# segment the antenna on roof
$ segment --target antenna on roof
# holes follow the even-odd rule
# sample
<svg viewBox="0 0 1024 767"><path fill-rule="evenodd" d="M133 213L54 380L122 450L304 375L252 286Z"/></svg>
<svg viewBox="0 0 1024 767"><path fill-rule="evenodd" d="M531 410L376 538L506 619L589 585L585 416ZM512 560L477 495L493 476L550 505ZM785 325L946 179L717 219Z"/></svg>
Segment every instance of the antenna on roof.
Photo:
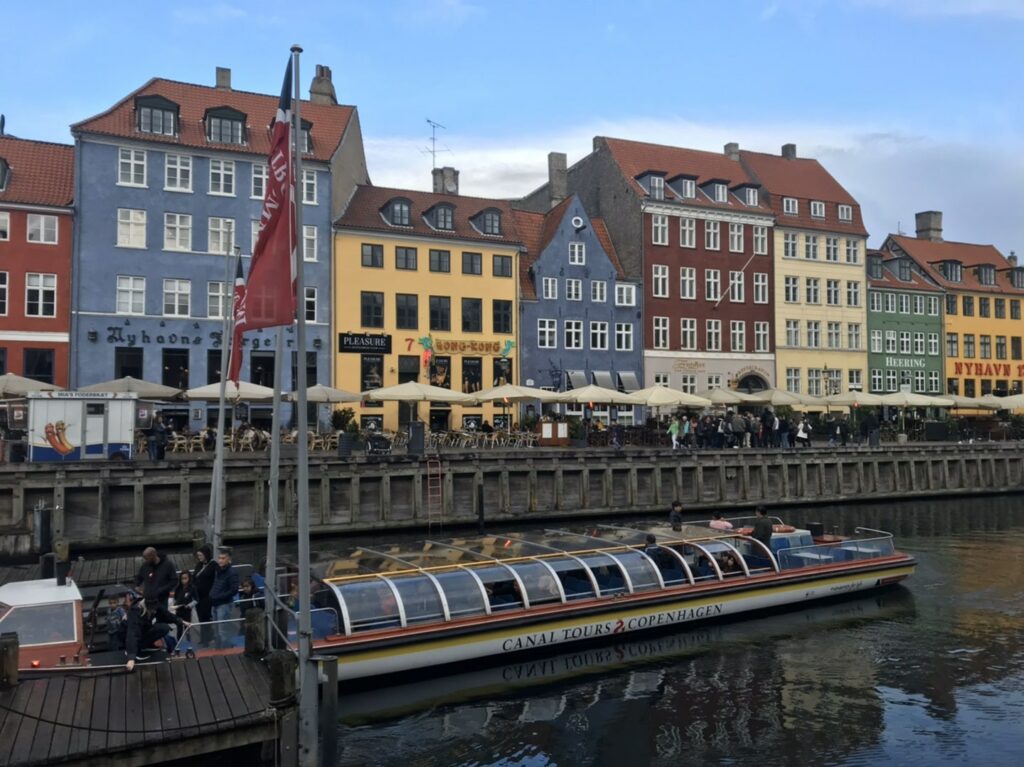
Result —
<svg viewBox="0 0 1024 767"><path fill-rule="evenodd" d="M426 117L426 121L431 127L430 147L421 149L421 153L426 154L430 154L432 158L432 167L437 169L436 154L440 152L450 152L450 148L444 147L438 150L436 142L437 140L436 134L437 128L446 129L446 127L437 122Z"/></svg>
<svg viewBox="0 0 1024 767"><path fill-rule="evenodd" d="M4 135L5 121L5 115L1 114L0 115L0 136Z"/></svg>

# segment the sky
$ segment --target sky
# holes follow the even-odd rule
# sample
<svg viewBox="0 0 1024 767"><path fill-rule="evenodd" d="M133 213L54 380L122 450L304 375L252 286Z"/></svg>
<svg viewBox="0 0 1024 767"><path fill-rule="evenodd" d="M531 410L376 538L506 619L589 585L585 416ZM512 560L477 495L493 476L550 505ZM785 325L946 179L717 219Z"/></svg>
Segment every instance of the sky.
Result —
<svg viewBox="0 0 1024 767"><path fill-rule="evenodd" d="M68 125L102 111L154 76L213 85L215 66L231 67L234 88L277 94L291 43L303 45L301 82L307 90L316 63L330 66L340 102L358 106L372 183L414 189L430 189L430 119L439 123L437 164L459 168L461 193L489 197L520 197L545 182L548 151L564 151L572 164L590 151L594 135L604 135L716 151L733 140L746 149L777 152L783 143L796 143L801 156L818 158L861 204L873 247L895 230L913 233L915 211L943 210L946 239L995 244L1003 253L1024 255L1024 44L1024 0L585 0L395 0L314 2L246 0L179 0L169 3L46 1L6 6L0 104L8 134L71 143Z"/></svg>

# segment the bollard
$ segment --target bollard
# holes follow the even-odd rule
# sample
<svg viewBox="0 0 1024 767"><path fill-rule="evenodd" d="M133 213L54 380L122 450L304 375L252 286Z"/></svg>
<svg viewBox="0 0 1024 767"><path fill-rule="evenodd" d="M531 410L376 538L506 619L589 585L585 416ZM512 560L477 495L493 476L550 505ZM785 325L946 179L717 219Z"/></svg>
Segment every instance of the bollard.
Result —
<svg viewBox="0 0 1024 767"><path fill-rule="evenodd" d="M16 686L18 682L19 647L18 634L11 632L0 634L0 689L5 689Z"/></svg>
<svg viewBox="0 0 1024 767"><path fill-rule="evenodd" d="M266 654L267 645L266 638L266 622L265 611L257 608L245 610L244 619L245 647L244 651L246 656L261 658Z"/></svg>
<svg viewBox="0 0 1024 767"><path fill-rule="evenodd" d="M337 712L338 690L338 658L331 656L314 656L313 660L318 662L320 670L320 686L321 690L320 705L320 719L319 726L321 735L320 764L324 767L331 767L337 763Z"/></svg>

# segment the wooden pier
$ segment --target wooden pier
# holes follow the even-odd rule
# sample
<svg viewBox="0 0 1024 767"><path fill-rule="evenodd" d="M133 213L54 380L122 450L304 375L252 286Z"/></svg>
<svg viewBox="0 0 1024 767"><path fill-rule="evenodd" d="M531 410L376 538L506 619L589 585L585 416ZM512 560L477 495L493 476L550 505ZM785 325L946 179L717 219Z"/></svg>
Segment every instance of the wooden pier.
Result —
<svg viewBox="0 0 1024 767"><path fill-rule="evenodd" d="M71 564L70 576L79 587L103 586L119 583L127 585L133 584L142 563L141 557L135 556L75 560ZM39 563L21 564L23 565L0 566L0 586L9 583L41 579L41 567Z"/></svg>

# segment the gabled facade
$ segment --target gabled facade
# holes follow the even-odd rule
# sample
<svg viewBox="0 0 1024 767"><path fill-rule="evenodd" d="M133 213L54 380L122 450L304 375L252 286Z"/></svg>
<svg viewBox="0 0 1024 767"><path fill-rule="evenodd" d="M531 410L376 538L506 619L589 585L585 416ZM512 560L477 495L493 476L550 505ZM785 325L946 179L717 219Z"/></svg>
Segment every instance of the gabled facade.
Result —
<svg viewBox="0 0 1024 767"><path fill-rule="evenodd" d="M434 193L369 186L357 187L344 213L335 221L334 340L332 344L335 385L356 392L415 380L471 394L499 384L520 382L517 289L521 240L508 201L459 196L455 170L436 169ZM504 416L500 404L473 407L364 402L356 408L361 424L392 430L417 419L429 422L433 430L460 428L474 422L501 423Z"/></svg>
<svg viewBox="0 0 1024 767"><path fill-rule="evenodd" d="M916 393L939 394L944 388L942 289L933 283L908 256L898 257L887 251L867 251L868 309L868 391L880 394L908 389Z"/></svg>
<svg viewBox="0 0 1024 767"><path fill-rule="evenodd" d="M592 383L629 392L641 388L643 355L641 347L637 303L640 285L626 279L602 219L590 218L578 196L572 195L546 213L515 211L515 216L525 249L520 263L521 381L527 385L561 391ZM598 407L593 416L606 420L611 416L607 408ZM634 414L629 409L618 413L619 421L629 422Z"/></svg>
<svg viewBox="0 0 1024 767"><path fill-rule="evenodd" d="M765 200L775 215L774 242L774 321L776 362L779 385L792 392L820 396L865 388L867 325L865 278L866 233L857 201L815 160L796 157L796 145L786 144L779 156L741 150L738 154L744 167L762 186Z"/></svg>
<svg viewBox="0 0 1024 767"><path fill-rule="evenodd" d="M68 385L71 275L73 228L73 150L72 146L25 140L0 134L0 374L10 372L63 387Z"/></svg>
<svg viewBox="0 0 1024 767"><path fill-rule="evenodd" d="M246 274L255 241L265 185L271 128L279 97L232 90L229 70L218 69L216 88L155 78L103 113L72 126L76 144L78 226L75 242L75 265L72 382L76 387L127 374L185 389L219 381L224 313L230 311L235 248L240 249ZM303 224L299 239L307 293L299 301L308 322L307 348L300 357L290 333L284 360L276 360L274 331L246 333L242 378L270 386L276 365L283 365L283 386L294 388L298 360L305 361L309 382L330 383L331 343L331 212L348 198L354 184L367 181L356 108L337 104L327 67L317 67L310 100L302 103L304 159L300 194ZM187 418L195 428L208 417L200 410L184 408L173 417L179 427ZM253 408L252 420L269 420L269 407Z"/></svg>
<svg viewBox="0 0 1024 767"><path fill-rule="evenodd" d="M919 270L944 290L945 393L974 397L987 394L1021 393L1024 389L1024 349L1022 345L1024 326L1021 321L1022 302L1024 298L1024 268L1018 265L1014 256L1006 258L993 246L943 241L942 236L942 213L934 211L917 213L917 236L889 235L882 248L897 257L911 259Z"/></svg>

